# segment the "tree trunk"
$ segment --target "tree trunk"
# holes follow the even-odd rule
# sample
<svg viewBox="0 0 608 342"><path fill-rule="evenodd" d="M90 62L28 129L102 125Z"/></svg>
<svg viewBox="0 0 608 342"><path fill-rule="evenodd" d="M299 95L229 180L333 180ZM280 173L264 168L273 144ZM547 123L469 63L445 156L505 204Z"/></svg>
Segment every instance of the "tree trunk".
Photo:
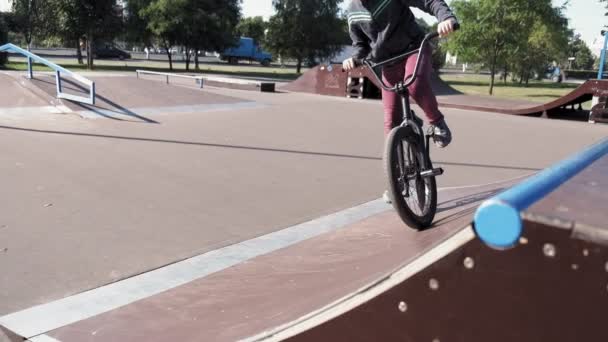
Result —
<svg viewBox="0 0 608 342"><path fill-rule="evenodd" d="M493 90L495 82L495 67L492 67L491 76L491 81L489 91L489 95L493 95Z"/></svg>
<svg viewBox="0 0 608 342"><path fill-rule="evenodd" d="M87 37L87 69L92 70L94 67L94 58L93 53L94 55L94 47L93 49L94 41L93 35L90 31Z"/></svg>
<svg viewBox="0 0 608 342"><path fill-rule="evenodd" d="M169 46L169 45L165 40L164 47L165 47L169 62L170 67L170 71L173 71L172 57L171 52Z"/></svg>
<svg viewBox="0 0 608 342"><path fill-rule="evenodd" d="M303 58L299 57L297 59L297 73L300 74L301 70L302 63L302 59Z"/></svg>
<svg viewBox="0 0 608 342"><path fill-rule="evenodd" d="M167 51L168 59L169 59L170 71L173 71L173 69L172 56L170 51Z"/></svg>
<svg viewBox="0 0 608 342"><path fill-rule="evenodd" d="M77 54L78 64L84 64L83 61L83 57L81 48L79 39L78 41L77 39L76 43L77 47Z"/></svg>
<svg viewBox="0 0 608 342"><path fill-rule="evenodd" d="M497 66L497 56L498 52L496 46L494 49L494 54L492 58L491 69L491 81L489 91L489 95L493 95L493 90L495 82L495 77Z"/></svg>
<svg viewBox="0 0 608 342"><path fill-rule="evenodd" d="M506 85L507 81L508 71L508 67L506 63L505 63L503 71L503 84Z"/></svg>
<svg viewBox="0 0 608 342"><path fill-rule="evenodd" d="M195 50L195 68L196 70L200 70L199 67L199 55L198 50L199 52L198 48L196 49Z"/></svg>
<svg viewBox="0 0 608 342"><path fill-rule="evenodd" d="M189 47L186 46L185 48L186 60L186 71L189 71L189 69L191 58L189 51Z"/></svg>

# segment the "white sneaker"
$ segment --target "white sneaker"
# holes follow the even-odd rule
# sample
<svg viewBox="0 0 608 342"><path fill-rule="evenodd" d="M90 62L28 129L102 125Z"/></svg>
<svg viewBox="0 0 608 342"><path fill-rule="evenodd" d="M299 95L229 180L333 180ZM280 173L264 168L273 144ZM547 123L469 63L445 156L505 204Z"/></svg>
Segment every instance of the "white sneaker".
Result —
<svg viewBox="0 0 608 342"><path fill-rule="evenodd" d="M387 190L383 193L382 198L387 204L391 204L392 202L388 193L388 190Z"/></svg>

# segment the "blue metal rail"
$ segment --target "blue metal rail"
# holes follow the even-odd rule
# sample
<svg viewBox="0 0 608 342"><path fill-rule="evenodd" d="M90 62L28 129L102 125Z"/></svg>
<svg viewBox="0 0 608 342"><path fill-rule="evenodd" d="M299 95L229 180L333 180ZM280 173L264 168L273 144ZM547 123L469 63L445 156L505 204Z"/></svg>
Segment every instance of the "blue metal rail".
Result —
<svg viewBox="0 0 608 342"><path fill-rule="evenodd" d="M90 80L72 72L60 66L34 54L15 45L10 43L0 46L0 52L11 52L20 54L28 58L28 77L33 79L33 72L32 63L37 62L47 66L55 71L57 95L58 98L64 99L87 104L94 105L96 96L95 87L95 83ZM68 94L63 92L62 83L62 74L68 76L89 87L89 96L87 97Z"/></svg>
<svg viewBox="0 0 608 342"><path fill-rule="evenodd" d="M603 77L604 70L604 66L606 61L606 56L608 45L608 32L602 31L602 33L604 37L604 43L603 48L601 51L600 63L599 64L598 76L597 78L601 80Z"/></svg>
<svg viewBox="0 0 608 342"><path fill-rule="evenodd" d="M533 204L543 198L571 178L608 153L608 138L543 171L512 188L484 202L478 209L474 218L475 231L480 239L489 246L502 249L514 246L521 236L523 227L521 213Z"/></svg>

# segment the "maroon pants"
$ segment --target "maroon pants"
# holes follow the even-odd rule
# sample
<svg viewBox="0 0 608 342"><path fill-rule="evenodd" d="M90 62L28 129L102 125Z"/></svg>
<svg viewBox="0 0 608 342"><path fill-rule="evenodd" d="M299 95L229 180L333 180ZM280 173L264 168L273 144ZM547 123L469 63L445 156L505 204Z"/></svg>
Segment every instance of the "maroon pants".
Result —
<svg viewBox="0 0 608 342"><path fill-rule="evenodd" d="M431 87L431 80L432 64L431 49L427 47L428 51L425 52L420 64L416 81L408 88L411 98L413 98L417 105L421 107L430 123L433 124L441 120L443 116L439 110L436 98ZM401 124L403 117L403 110L400 96L393 92L382 90L382 100L385 114L384 125L385 134L389 133L391 129ZM413 74L418 54L413 54L403 61L393 65L384 67L382 74L384 82L391 86L395 85L398 82L404 80Z"/></svg>

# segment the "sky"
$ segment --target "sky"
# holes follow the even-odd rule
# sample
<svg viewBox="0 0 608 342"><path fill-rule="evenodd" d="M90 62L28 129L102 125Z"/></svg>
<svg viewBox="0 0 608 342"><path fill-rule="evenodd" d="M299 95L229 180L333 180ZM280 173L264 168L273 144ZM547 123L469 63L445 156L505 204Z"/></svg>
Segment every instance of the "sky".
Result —
<svg viewBox="0 0 608 342"><path fill-rule="evenodd" d="M571 0L569 6L566 11L566 15L570 20L570 27L580 34L582 39L586 41L590 48L595 51L601 50L602 38L600 32L604 24L608 24L608 17L603 16L607 10L596 0ZM254 16L262 16L267 19L273 14L272 0L243 0L243 14L245 17ZM422 16L428 22L434 22L434 18L419 11L415 11L416 16ZM554 6L561 6L565 0L553 0ZM349 0L343 2L344 7Z"/></svg>
<svg viewBox="0 0 608 342"><path fill-rule="evenodd" d="M0 0L0 11L9 11L11 6L8 0Z"/></svg>

